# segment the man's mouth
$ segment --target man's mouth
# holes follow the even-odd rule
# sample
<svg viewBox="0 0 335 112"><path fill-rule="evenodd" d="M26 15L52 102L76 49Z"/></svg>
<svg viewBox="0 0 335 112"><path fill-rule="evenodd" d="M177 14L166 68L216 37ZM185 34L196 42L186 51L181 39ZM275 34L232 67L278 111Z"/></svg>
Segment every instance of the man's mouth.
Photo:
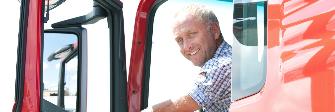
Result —
<svg viewBox="0 0 335 112"><path fill-rule="evenodd" d="M191 52L193 53L190 53L191 56L196 54L200 49L196 49L198 50Z"/></svg>

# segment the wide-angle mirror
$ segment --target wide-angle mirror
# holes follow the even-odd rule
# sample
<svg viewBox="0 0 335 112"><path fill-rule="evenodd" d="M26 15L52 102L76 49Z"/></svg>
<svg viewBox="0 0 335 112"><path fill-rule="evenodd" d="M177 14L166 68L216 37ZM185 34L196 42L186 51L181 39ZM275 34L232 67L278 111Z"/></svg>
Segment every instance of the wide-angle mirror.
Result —
<svg viewBox="0 0 335 112"><path fill-rule="evenodd" d="M77 110L78 90L78 43L77 45L78 40L78 36L74 34L58 33L44 33L43 46L43 87L42 85L43 93L43 107L48 108L54 108L61 111L74 112Z"/></svg>

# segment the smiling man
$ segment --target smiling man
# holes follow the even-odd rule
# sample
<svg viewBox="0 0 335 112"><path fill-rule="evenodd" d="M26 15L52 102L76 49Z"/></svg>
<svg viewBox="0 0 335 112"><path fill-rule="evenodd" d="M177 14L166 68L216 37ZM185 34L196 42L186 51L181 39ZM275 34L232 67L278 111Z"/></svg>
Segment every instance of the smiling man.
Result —
<svg viewBox="0 0 335 112"><path fill-rule="evenodd" d="M210 10L203 6L193 4L180 11L176 14L173 29L173 33L176 41L180 47L180 51L184 57L190 61L196 66L201 67L201 72L197 75L201 76L194 85L193 90L189 92L189 94L182 96L178 99L165 101L156 105L152 108L154 112L192 112L202 108L206 112L228 112L231 101L230 99L231 95L231 73L232 59L231 46L225 42L222 36L218 20L214 13Z"/></svg>

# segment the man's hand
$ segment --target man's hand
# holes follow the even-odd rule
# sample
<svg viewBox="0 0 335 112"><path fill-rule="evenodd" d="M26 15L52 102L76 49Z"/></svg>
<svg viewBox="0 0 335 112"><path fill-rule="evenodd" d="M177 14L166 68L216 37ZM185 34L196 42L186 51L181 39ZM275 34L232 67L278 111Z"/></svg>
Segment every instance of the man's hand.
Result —
<svg viewBox="0 0 335 112"><path fill-rule="evenodd" d="M152 107L150 106L145 109L140 111L143 112L153 112Z"/></svg>
<svg viewBox="0 0 335 112"><path fill-rule="evenodd" d="M187 95L186 95L174 101L170 100L165 101L161 103L157 104L152 107L153 111L154 112L192 112L196 110L200 109L200 106L195 102L191 96Z"/></svg>

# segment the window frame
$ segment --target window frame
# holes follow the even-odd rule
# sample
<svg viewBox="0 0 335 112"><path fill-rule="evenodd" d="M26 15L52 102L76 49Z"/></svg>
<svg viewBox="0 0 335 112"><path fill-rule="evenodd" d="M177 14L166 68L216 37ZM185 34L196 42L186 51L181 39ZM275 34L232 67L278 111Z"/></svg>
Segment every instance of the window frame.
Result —
<svg viewBox="0 0 335 112"><path fill-rule="evenodd" d="M262 33L264 33L263 55L261 61L260 63L259 61L259 69L264 71L260 74L264 76L262 78L260 81L262 81L253 86L243 90L240 89L242 88L238 88L238 89L234 86L242 84L239 82L245 82L240 78L241 76L241 74L234 74L235 69L236 70L240 70L240 66L237 67L239 68L234 67L234 62L237 63L234 60L234 56L236 58L234 55L235 54L237 54L233 51L233 58L232 86L232 101L238 101L257 94L261 92L263 89L266 82L267 68L267 1L265 0L253 0L255 1L250 0L252 1L247 1L240 3L241 2L234 3L234 17L235 15L235 6L240 5L242 6L242 10L244 11L245 9L243 8L250 8L246 6L250 4L254 4L256 8L255 10L256 12L256 16L258 15L257 12L258 9L257 8L260 4L264 6L264 32ZM237 40L238 44L240 44L243 46L248 46L255 47L259 48L258 42L250 44L241 42L238 38L234 38ZM256 33L260 33L258 31L258 23L256 23L257 32ZM245 16L245 12L242 12L242 17ZM257 40L260 38L259 35L260 34L257 34ZM234 94L234 92L238 92L238 95ZM244 35L245 32L242 31L242 35ZM235 44L233 47L233 50L236 49L236 47L234 48ZM241 21L243 22L243 24L248 22ZM256 53L258 57L259 54L260 53ZM256 22L258 22L258 19L256 19ZM243 38L248 38L246 37L240 37ZM234 32L234 36L235 34L237 32ZM237 78L233 78L234 77L236 77L237 75ZM234 26L236 23L233 24L233 25ZM234 19L235 21L235 16ZM237 55L240 56L242 55ZM235 84L238 83L240 84Z"/></svg>

